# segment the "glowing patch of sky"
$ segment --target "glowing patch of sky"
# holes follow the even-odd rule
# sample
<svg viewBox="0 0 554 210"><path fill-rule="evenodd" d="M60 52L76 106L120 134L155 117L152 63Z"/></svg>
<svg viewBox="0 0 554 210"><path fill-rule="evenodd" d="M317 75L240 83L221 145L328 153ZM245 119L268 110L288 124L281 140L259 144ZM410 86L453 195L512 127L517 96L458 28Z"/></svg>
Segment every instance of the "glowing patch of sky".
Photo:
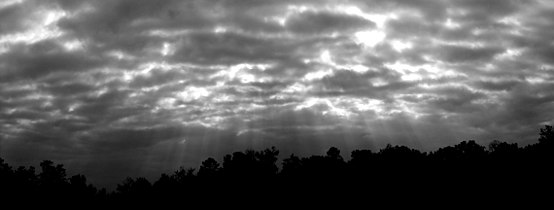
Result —
<svg viewBox="0 0 554 210"><path fill-rule="evenodd" d="M61 36L63 32L59 30L55 23L66 15L65 11L59 10L44 10L36 12L35 14L28 14L32 17L27 20L29 26L27 30L23 32L19 32L5 35L0 37L0 45L7 44L20 43L31 44L42 40L54 38Z"/></svg>
<svg viewBox="0 0 554 210"><path fill-rule="evenodd" d="M378 44L385 40L386 36L387 35L383 32L376 30L369 30L367 31L360 31L355 33L354 36L357 43L369 47L374 47Z"/></svg>

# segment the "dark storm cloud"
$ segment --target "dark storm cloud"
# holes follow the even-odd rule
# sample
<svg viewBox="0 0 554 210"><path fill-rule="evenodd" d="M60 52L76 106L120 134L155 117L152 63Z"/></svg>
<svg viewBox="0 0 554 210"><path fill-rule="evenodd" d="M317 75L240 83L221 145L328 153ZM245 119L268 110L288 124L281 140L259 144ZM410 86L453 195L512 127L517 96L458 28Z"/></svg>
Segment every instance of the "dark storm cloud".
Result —
<svg viewBox="0 0 554 210"><path fill-rule="evenodd" d="M0 24L0 34L4 34L15 31L20 31L24 29L25 29L25 27L20 20L23 20L19 17L25 16L30 9L32 8L28 8L20 7L16 5L12 5L0 9L0 19L3 20Z"/></svg>
<svg viewBox="0 0 554 210"><path fill-rule="evenodd" d="M142 75L138 76L131 81L129 85L132 89L133 88L151 87L176 81L184 79L186 79L189 74L190 76L190 73L187 74L186 72L172 70L174 71L161 71L153 70L150 74L146 75Z"/></svg>
<svg viewBox="0 0 554 210"><path fill-rule="evenodd" d="M554 44L549 44L551 45L546 45L534 48L531 53L532 53L532 56L538 58L538 60L549 64L552 65L554 65Z"/></svg>
<svg viewBox="0 0 554 210"><path fill-rule="evenodd" d="M504 50L499 47L492 47L476 48L453 46L441 46L437 53L437 54L443 61L455 63L462 62L487 61L488 61L496 55L502 52Z"/></svg>
<svg viewBox="0 0 554 210"><path fill-rule="evenodd" d="M364 6L363 8L369 11L389 11L393 9L405 10L406 9L418 12L428 20L440 19L445 16L446 9L450 1L421 0L374 0L370 1L353 1Z"/></svg>
<svg viewBox="0 0 554 210"><path fill-rule="evenodd" d="M87 69L98 65L102 62L93 56L82 53L73 53L65 52L60 45L50 41L42 41L29 46L13 46L11 51L3 55L0 60L3 64L3 70L0 74L2 77L2 81L6 82L10 80L23 79L35 79L59 71L78 71Z"/></svg>
<svg viewBox="0 0 554 210"><path fill-rule="evenodd" d="M464 24L469 24L475 27L490 27L500 18L508 16L516 12L527 5L535 3L535 1L530 1L510 0L506 1L500 0L489 0L485 1L473 0L466 0L464 1L452 1L454 8L459 8L467 11L462 14L464 15L455 16Z"/></svg>
<svg viewBox="0 0 554 210"><path fill-rule="evenodd" d="M510 91L522 82L515 80L504 80L502 81L475 81L474 86L480 89L482 89L490 91Z"/></svg>
<svg viewBox="0 0 554 210"><path fill-rule="evenodd" d="M231 33L219 34L208 33L206 34L196 34L185 37L183 41L179 46L174 56L174 60L182 60L191 61L197 63L207 63L236 64L244 62L264 62L281 59L286 59L291 55L284 52L290 52L290 47L291 43L287 40L272 39L268 39L260 37L248 37L243 35ZM272 49L270 52L264 49Z"/></svg>
<svg viewBox="0 0 554 210"><path fill-rule="evenodd" d="M439 110L459 114L463 114L470 113L481 108L475 104L475 100L485 98L485 94L477 92L473 92L465 88L455 87L453 88L449 87L447 88L439 88L431 92L435 92L436 98L429 100L426 105L430 110Z"/></svg>
<svg viewBox="0 0 554 210"><path fill-rule="evenodd" d="M57 84L52 84L45 87L44 88L45 91L50 93L55 96L73 96L78 95L82 93L86 93L90 92L95 89L92 85L75 82L71 82L67 83Z"/></svg>
<svg viewBox="0 0 554 210"><path fill-rule="evenodd" d="M107 92L97 97L91 96L86 96L79 100L85 104L75 109L75 113L89 117L98 117L103 118L105 113L110 111L110 110L122 105L124 101L130 92L129 91L125 91L109 90L108 88Z"/></svg>
<svg viewBox="0 0 554 210"><path fill-rule="evenodd" d="M416 85L416 83L401 80L399 75L386 69L383 69L378 71L370 71L363 73L359 73L348 70L341 70L332 75L326 76L316 83L315 84L317 88L314 90L314 94L322 96L339 96L343 95L347 96L362 97L375 98L384 100L388 100L398 91L403 92L408 90ZM375 82L375 79L382 79L388 82L385 84L380 84Z"/></svg>
<svg viewBox="0 0 554 210"><path fill-rule="evenodd" d="M549 1L455 0L289 1L221 0L193 1L165 0L161 1L139 0L92 1L86 0L25 0L0 3L0 151L6 160L29 164L45 159L54 159L92 174L92 179L105 184L116 182L128 175L155 174L160 171L170 171L181 165L196 166L208 156L218 157L237 150L276 146L285 153L320 154L330 146L339 146L346 152L359 148L377 149L389 143L403 144L423 149L433 149L455 143L460 140L475 139L484 145L494 138L531 144L536 139L534 131L541 124L552 123L554 64L553 22L554 6ZM115 171L110 175L102 174L102 170Z"/></svg>
<svg viewBox="0 0 554 210"><path fill-rule="evenodd" d="M178 1L170 0L156 1L143 0L139 1L83 1L81 4L68 6L73 10L92 8L90 12L85 12L81 15L77 14L77 18L71 18L60 21L59 25L63 28L77 34L97 38L101 41L104 38L115 38L122 35L132 35L133 32L140 32L150 29L182 29L204 27L209 26L210 18L209 12L215 9L206 8L209 3L198 1Z"/></svg>
<svg viewBox="0 0 554 210"><path fill-rule="evenodd" d="M376 26L373 22L364 19L360 17L328 13L304 12L305 13L298 14L288 18L286 23L286 27L290 30L297 33L307 33L312 34L325 33L329 33L347 31L353 31L357 29L371 28Z"/></svg>
<svg viewBox="0 0 554 210"><path fill-rule="evenodd" d="M533 122L543 122L551 120L553 115L548 111L554 102L554 94L548 89L554 87L551 83L546 85L527 85L521 86L511 92L505 102L505 108L510 111L505 114L501 119L507 123L515 123L509 119L518 119L518 121L529 124Z"/></svg>
<svg viewBox="0 0 554 210"><path fill-rule="evenodd" d="M433 22L428 22L419 18L409 17L401 17L396 20L392 20L387 24L387 28L390 32L389 31L391 37L413 38L411 37L417 38L421 36L436 34L442 29L441 23Z"/></svg>

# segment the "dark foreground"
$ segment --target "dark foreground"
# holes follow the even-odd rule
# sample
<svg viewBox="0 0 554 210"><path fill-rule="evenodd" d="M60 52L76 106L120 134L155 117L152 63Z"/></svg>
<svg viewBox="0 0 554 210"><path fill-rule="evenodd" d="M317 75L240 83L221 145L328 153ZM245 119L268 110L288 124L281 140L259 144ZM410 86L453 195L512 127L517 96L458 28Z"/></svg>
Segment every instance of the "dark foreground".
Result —
<svg viewBox="0 0 554 210"><path fill-rule="evenodd" d="M119 207L154 205L159 207L171 203L186 207L242 206L246 208L268 208L287 203L298 203L324 205L331 203L342 205L361 203L371 206L394 200L386 205L417 205L422 203L482 201L506 204L532 198L539 201L552 198L553 190L554 131L551 125L540 129L538 143L524 147L503 142L495 141L485 147L469 141L425 153L403 146L388 146L377 152L366 150L352 151L349 161L345 161L337 148L330 148L325 156L299 157L292 155L281 162L280 171L277 163L279 151L274 148L258 151L237 152L225 156L221 164L212 158L205 160L197 170L180 168L172 174L162 174L158 180L151 182L144 178L126 178L113 193L88 184L84 175L67 176L63 165L56 165L50 161L44 161L40 164L41 172L37 173L34 167L12 167L0 159L0 199L2 203L23 207L36 206L56 206L60 208Z"/></svg>

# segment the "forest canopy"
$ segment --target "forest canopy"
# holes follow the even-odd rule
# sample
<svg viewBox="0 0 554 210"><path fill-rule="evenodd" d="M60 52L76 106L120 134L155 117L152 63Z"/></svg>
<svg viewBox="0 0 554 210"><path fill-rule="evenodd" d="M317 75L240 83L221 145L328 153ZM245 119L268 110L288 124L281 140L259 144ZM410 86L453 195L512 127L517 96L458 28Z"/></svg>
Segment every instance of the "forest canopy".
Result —
<svg viewBox="0 0 554 210"><path fill-rule="evenodd" d="M151 181L143 177L129 177L122 181L112 193L88 183L85 175L80 174L68 176L63 165L47 160L40 162L40 173L33 167L13 167L0 158L0 191L3 198L14 198L37 199L97 203L113 202L118 203L176 198L186 196L190 198L199 197L207 193L217 196L234 196L222 193L232 189L238 192L248 192L252 195L277 195L283 192L293 194L308 190L316 193L320 190L338 190L351 189L369 184L375 189L395 187L426 186L440 187L446 183L449 187L456 186L460 187L477 186L499 187L508 182L515 186L538 182L550 179L552 174L548 168L552 165L554 144L554 131L552 126L547 125L539 129L538 143L519 148L518 143L508 143L495 140L485 147L471 140L429 152L422 152L405 146L395 145L388 145L378 151L364 150L354 150L347 162L339 149L331 146L325 155L313 155L309 157L299 157L293 154L285 158L278 164L279 151L274 147L259 151L249 150L225 155L221 163L214 158L209 158L202 162L198 169L182 167L170 174L161 174L158 180Z"/></svg>

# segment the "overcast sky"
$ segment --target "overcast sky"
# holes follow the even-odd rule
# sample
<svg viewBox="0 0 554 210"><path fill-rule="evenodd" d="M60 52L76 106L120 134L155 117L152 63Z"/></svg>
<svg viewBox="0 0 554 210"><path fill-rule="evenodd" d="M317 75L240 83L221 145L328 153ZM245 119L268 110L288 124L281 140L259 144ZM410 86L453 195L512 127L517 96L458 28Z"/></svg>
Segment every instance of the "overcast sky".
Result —
<svg viewBox="0 0 554 210"><path fill-rule="evenodd" d="M284 155L292 152L302 155L323 154L331 145L341 148L343 156L349 157L349 151L360 148L377 150L388 143L405 145L426 151L472 139L484 145L495 139L527 145L536 142L539 126L554 123L554 1L546 0L301 0L297 1L227 0L124 0L96 1L74 0L0 0L0 156L13 165L37 165L43 158L65 164L70 173L83 173L96 183L107 185L121 181L126 176L152 176L175 170L180 166L197 167L201 161L211 156L221 160L222 155L247 148L260 149L275 145Z"/></svg>

